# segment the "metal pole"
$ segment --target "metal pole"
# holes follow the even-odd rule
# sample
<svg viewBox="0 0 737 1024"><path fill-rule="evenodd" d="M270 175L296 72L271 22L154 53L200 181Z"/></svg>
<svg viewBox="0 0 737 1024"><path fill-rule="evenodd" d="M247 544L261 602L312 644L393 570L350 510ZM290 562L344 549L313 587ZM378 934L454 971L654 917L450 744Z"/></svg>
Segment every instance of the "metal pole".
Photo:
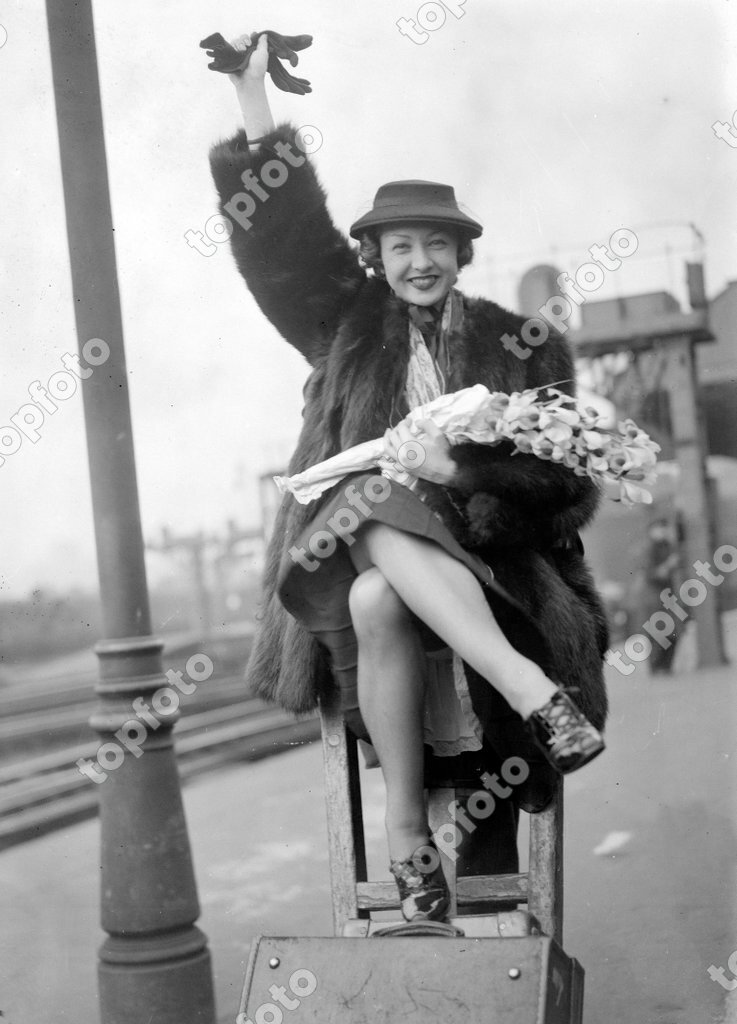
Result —
<svg viewBox="0 0 737 1024"><path fill-rule="evenodd" d="M100 950L99 979L102 1024L139 1024L150 1019L165 1024L212 1024L215 1018L211 965L206 937L194 925L199 908L171 733L176 715L152 709L138 757L130 750L120 759L123 724L139 720L132 706L138 696L149 704L155 691L164 685L161 641L152 637L139 511L124 350L91 0L46 0L80 364L90 371L82 383L105 639L95 647L100 661L99 705L91 721L107 745L94 770L100 799L102 927L109 933Z"/></svg>
<svg viewBox="0 0 737 1024"><path fill-rule="evenodd" d="M672 429L676 460L680 468L680 502L683 515L687 564L682 567L686 578L696 575L694 567L697 562L711 562L714 551L713 511L706 476L704 436L698 401L698 384L695 363L693 338L687 334L670 340L667 347L668 368ZM697 666L701 668L726 664L718 589L707 588L706 599L689 608L696 624Z"/></svg>

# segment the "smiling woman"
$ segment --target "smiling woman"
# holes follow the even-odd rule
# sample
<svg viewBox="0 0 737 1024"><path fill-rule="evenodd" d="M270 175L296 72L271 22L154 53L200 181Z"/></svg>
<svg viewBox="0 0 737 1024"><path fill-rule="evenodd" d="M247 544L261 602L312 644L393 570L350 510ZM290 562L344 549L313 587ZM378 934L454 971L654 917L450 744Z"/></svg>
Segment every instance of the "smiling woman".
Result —
<svg viewBox="0 0 737 1024"><path fill-rule="evenodd" d="M387 787L386 827L390 858L406 919L440 919L448 912L448 890L436 859L429 869L418 852L428 847L428 825L423 798L425 745L442 754L469 755L480 773L510 756L523 758L531 773L515 794L516 805L535 812L548 804L556 773L575 770L601 752L606 703L601 660L608 643L604 614L581 553L577 530L591 519L599 499L595 484L553 463L511 453L509 445L454 444L426 421L419 436L410 430L407 413L430 399L477 384L507 392L558 384L574 395L572 360L563 338L554 335L525 362L507 351L501 338L522 328L522 319L487 300L466 298L454 286L483 227L459 208L452 186L417 179L391 182L378 189L372 208L349 228L359 253L333 225L310 159L305 158L243 225L235 223L230 242L238 267L266 317L310 362L301 435L289 468L290 475L384 432L384 457L397 462L406 444L421 442L424 457L409 465L407 485L357 473L348 483L368 494L375 479L388 491L348 538L329 530L346 513L346 490L339 485L307 508L285 495L270 543L260 629L249 665L249 679L259 694L297 712L308 710L336 684L349 727L374 744ZM264 165L295 137L292 127L273 123L264 86L267 52L261 40L244 72L233 76L246 128L211 149L211 165L223 213L250 173L260 176ZM427 654L444 648L453 652L454 676L440 681L444 699L431 699ZM559 683L578 689L577 707ZM317 560L293 557L302 549L312 551Z"/></svg>
<svg viewBox="0 0 737 1024"><path fill-rule="evenodd" d="M458 253L459 241L454 232L418 225L409 225L390 229L382 232L380 241L381 257L385 273L385 278L395 294L409 303L429 306L443 299L457 279L459 267Z"/></svg>

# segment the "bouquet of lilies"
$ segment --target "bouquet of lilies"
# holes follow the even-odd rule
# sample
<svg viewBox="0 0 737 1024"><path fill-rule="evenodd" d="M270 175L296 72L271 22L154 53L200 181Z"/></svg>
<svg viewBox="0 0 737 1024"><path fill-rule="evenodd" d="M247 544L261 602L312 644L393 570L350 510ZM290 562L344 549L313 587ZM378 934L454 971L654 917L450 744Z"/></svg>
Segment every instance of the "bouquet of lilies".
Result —
<svg viewBox="0 0 737 1024"><path fill-rule="evenodd" d="M586 476L613 489L612 498L627 505L652 502L647 486L655 481L656 454L661 448L631 420L620 421L617 432L600 427L600 414L593 408L579 408L575 399L551 385L512 393L492 392L480 384L438 398L411 411L407 416L412 432L420 435L419 420L432 420L452 444L468 441L491 445L507 441L513 445L512 456L522 453L561 464L577 475ZM378 468L388 478L411 486L414 478L385 454L381 438L354 447L291 477L274 477L280 491L293 493L300 503L307 504L350 473ZM541 391L550 396L541 399Z"/></svg>
<svg viewBox="0 0 737 1024"><path fill-rule="evenodd" d="M618 431L605 430L599 426L601 415L593 408L580 409L574 398L549 385L544 389L531 389L506 395L498 392L490 394L488 402L489 427L494 436L492 444L504 439L511 441L516 452L532 454L539 458L561 463L575 473L614 486L614 499L629 505L636 503L651 503L652 497L646 486L655 482L656 456L661 447L630 419L618 422ZM544 390L553 397L543 400L539 399L540 390Z"/></svg>

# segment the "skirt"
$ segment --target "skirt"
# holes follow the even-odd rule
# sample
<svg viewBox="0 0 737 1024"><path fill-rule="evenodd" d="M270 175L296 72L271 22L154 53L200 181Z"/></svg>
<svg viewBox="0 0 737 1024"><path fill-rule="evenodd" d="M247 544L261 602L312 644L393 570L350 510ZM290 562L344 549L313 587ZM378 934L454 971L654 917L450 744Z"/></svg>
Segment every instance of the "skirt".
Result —
<svg viewBox="0 0 737 1024"><path fill-rule="evenodd" d="M376 473L359 473L345 478L302 531L290 550L291 559L284 564L278 583L278 595L287 610L328 649L334 675L340 691L341 707L349 725L360 738L369 739L358 708L356 669L358 657L357 642L349 611L348 596L357 574L348 550L366 523L379 522L434 542L463 564L479 579L496 614L498 609L506 619L513 610L527 619L526 611L495 581L491 568L477 555L464 549L452 535L439 517L411 490ZM437 652L447 647L420 619L415 621L426 652ZM465 716L468 721L469 698Z"/></svg>

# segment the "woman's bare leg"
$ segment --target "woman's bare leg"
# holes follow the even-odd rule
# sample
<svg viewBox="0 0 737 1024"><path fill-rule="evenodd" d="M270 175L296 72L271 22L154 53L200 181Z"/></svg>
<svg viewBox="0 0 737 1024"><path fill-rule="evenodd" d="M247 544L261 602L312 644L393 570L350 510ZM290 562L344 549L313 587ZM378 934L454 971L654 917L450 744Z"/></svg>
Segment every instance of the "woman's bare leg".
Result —
<svg viewBox="0 0 737 1024"><path fill-rule="evenodd" d="M537 665L514 649L501 631L487 603L481 585L471 571L436 543L380 523L372 523L365 527L351 549L351 556L359 569L369 565L375 566L405 604L485 679L489 681L524 719L548 702L556 688Z"/></svg>
<svg viewBox="0 0 737 1024"><path fill-rule="evenodd" d="M425 679L425 659L422 645L407 608L377 568L370 568L360 574L353 585L350 596L351 615L358 640L358 691L361 713L378 755L386 784L387 800L385 822L391 859L405 860L427 842L428 824L424 801L424 779L423 726Z"/></svg>

